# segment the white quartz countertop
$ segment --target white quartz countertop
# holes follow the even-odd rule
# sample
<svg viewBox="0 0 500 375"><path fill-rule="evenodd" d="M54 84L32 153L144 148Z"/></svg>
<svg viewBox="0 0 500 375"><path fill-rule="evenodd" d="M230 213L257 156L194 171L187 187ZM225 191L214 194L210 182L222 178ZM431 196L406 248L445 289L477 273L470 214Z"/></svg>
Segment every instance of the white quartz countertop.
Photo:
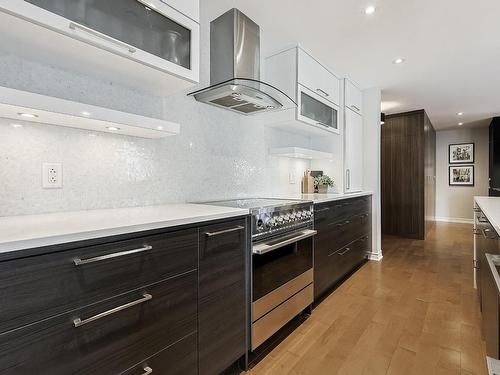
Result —
<svg viewBox="0 0 500 375"><path fill-rule="evenodd" d="M66 212L48 214L4 217L0 217L0 253L15 251L105 237L195 223L239 216L248 214L249 210L196 204L170 204L164 205L140 207Z"/></svg>
<svg viewBox="0 0 500 375"><path fill-rule="evenodd" d="M488 220L495 229L500 236L500 197L475 197L474 199L476 204L481 210L487 218Z"/></svg>
<svg viewBox="0 0 500 375"><path fill-rule="evenodd" d="M315 203L322 203L339 200L357 197L372 195L374 193L367 191L362 191L364 192L359 192L346 194L342 193L312 194L289 194L282 196L280 196L277 198L295 199L309 200Z"/></svg>

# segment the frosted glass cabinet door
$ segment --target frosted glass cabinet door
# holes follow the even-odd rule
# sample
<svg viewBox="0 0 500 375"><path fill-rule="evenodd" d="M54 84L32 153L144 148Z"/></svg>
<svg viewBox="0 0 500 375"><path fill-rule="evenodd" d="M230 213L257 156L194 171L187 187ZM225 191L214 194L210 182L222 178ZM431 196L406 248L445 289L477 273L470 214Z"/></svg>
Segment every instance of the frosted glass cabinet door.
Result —
<svg viewBox="0 0 500 375"><path fill-rule="evenodd" d="M334 104L318 95L303 87L299 86L298 120L299 120L335 133L339 133L338 118L338 109Z"/></svg>
<svg viewBox="0 0 500 375"><path fill-rule="evenodd" d="M191 69L191 30L136 0L24 0L27 2L61 16L65 18L141 50L149 53L187 69Z"/></svg>

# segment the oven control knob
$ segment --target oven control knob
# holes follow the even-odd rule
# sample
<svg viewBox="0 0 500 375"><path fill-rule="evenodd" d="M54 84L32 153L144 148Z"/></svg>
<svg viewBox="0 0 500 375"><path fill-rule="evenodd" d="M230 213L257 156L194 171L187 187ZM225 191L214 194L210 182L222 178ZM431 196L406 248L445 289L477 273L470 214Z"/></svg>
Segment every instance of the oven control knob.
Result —
<svg viewBox="0 0 500 375"><path fill-rule="evenodd" d="M290 216L290 220L293 221L295 221L297 218L296 214L294 213L293 212Z"/></svg>
<svg viewBox="0 0 500 375"><path fill-rule="evenodd" d="M283 218L285 223L291 222L290 221L290 215L285 215Z"/></svg>
<svg viewBox="0 0 500 375"><path fill-rule="evenodd" d="M277 220L277 223L278 225L283 223L284 222L284 218L282 216L278 216L276 220Z"/></svg>
<svg viewBox="0 0 500 375"><path fill-rule="evenodd" d="M311 211L307 210L309 211L305 211L305 216L308 218L312 216L312 215Z"/></svg>

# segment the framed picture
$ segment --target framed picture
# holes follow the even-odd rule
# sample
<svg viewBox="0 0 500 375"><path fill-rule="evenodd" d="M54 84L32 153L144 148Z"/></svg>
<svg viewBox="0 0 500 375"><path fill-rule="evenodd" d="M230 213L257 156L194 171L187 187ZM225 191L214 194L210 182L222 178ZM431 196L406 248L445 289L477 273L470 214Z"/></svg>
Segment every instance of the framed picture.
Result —
<svg viewBox="0 0 500 375"><path fill-rule="evenodd" d="M460 144L449 144L449 164L467 164L474 163L474 143L464 143Z"/></svg>
<svg viewBox="0 0 500 375"><path fill-rule="evenodd" d="M449 186L474 186L474 165L463 165L459 166L449 166Z"/></svg>

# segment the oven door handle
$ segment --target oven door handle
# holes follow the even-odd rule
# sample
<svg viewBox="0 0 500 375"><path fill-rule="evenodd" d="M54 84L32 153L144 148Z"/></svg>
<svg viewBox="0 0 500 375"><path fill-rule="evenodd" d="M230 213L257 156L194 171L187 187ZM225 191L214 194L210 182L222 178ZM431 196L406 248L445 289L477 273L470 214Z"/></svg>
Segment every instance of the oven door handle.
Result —
<svg viewBox="0 0 500 375"><path fill-rule="evenodd" d="M253 246L252 252L255 254L261 255L269 252L298 241L311 237L317 234L317 230L304 230L298 235L280 242L271 244L264 243L260 243Z"/></svg>

